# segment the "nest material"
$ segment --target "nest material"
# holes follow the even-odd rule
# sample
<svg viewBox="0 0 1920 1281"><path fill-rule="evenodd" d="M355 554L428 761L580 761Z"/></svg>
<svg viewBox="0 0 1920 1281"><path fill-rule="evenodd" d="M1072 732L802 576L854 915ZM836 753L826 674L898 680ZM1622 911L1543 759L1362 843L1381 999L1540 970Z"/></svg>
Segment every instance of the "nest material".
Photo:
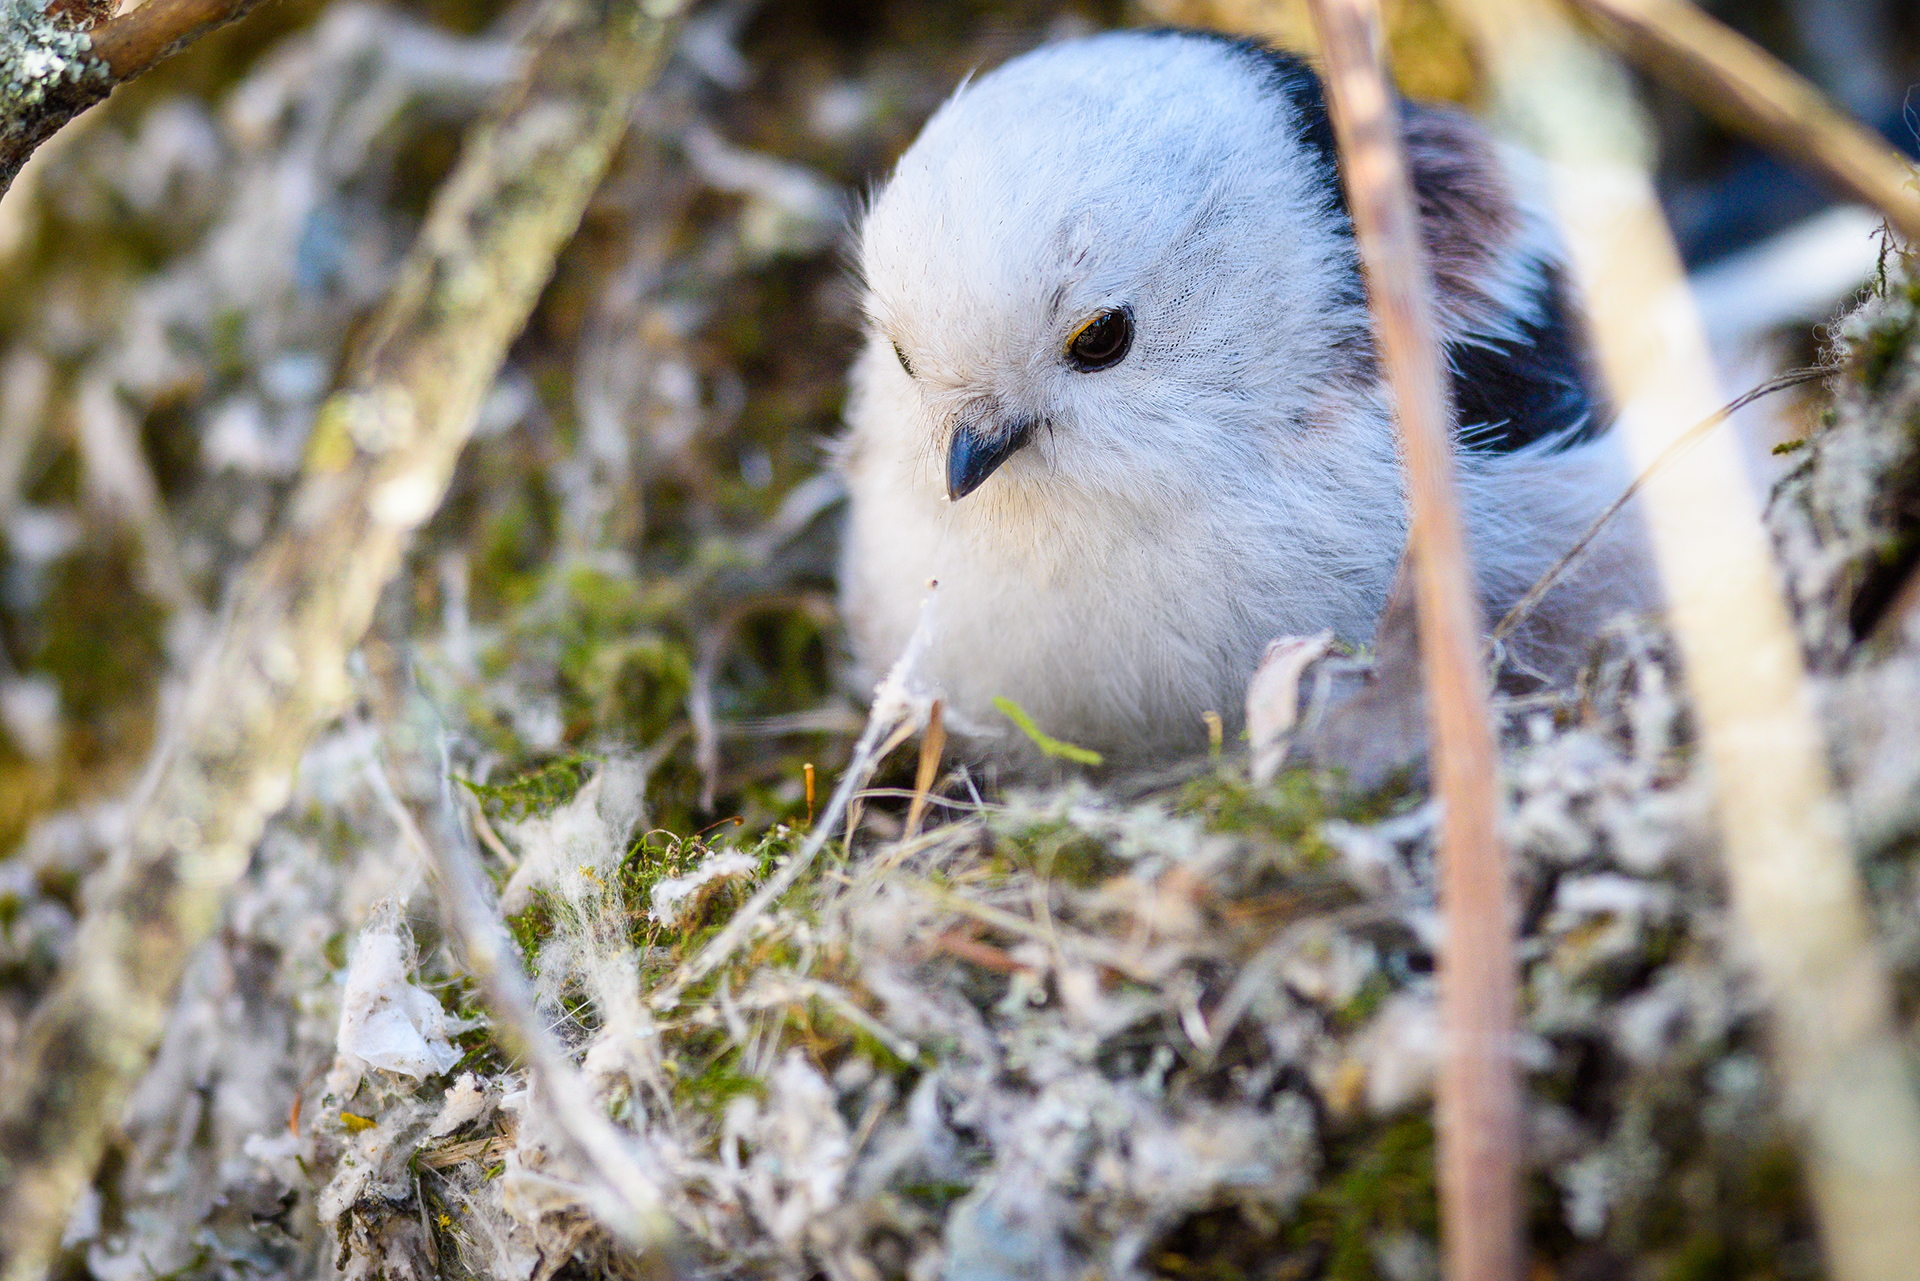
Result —
<svg viewBox="0 0 1920 1281"><path fill-rule="evenodd" d="M363 704L315 745L217 940L201 953L115 1153L68 1235L95 1276L465 1275L543 1281L562 1272L745 1277L1434 1277L1431 1088L1436 1052L1432 806L1404 783L1362 797L1302 768L1257 786L1232 748L1169 781L997 791L962 771L943 778L921 831L904 833L899 799L870 796L860 826L757 924L747 948L663 1012L645 1000L798 846L814 811L805 765L829 780L860 718L832 682L830 503L810 442L833 428L849 302L832 256L837 190L899 148L964 65L1002 52L901 5L910 32L852 34L772 10L743 33L724 6L695 23L489 406L460 481L358 667ZM164 610L217 591L272 518L332 365L406 240L423 177L512 62L504 34L454 38L383 9L337 5L223 88L218 110L166 95L78 137L43 182L38 235L136 238L145 255L81 281L51 260L28 274L48 321L13 338L8 377L95 424L41 456L110 486L115 460L172 460L130 523L42 484L8 527L15 627L40 626L41 676L8 685L12 732L45 730L11 777L69 779L80 761L137 760L143 737L127 709L165 665ZM1674 665L1656 628L1626 622L1604 636L1579 690L1500 706L1510 838L1520 879L1534 1253L1563 1277L1819 1275L1807 1206L1712 869L1711 831ZM1895 255L1885 285L1839 329L1834 409L1772 513L1888 944L1908 992L1920 952L1908 856L1920 817L1920 638L1892 607L1920 518L1920 294ZM500 1051L437 921L398 804L428 839L478 843L549 1020L657 1178L676 1236L651 1254L621 1246L540 1092ZM8 862L6 1038L70 939L79 882L113 843L120 810L80 800L38 816ZM140 676L129 693L95 684L103 653ZM86 648L109 617L141 644Z"/></svg>

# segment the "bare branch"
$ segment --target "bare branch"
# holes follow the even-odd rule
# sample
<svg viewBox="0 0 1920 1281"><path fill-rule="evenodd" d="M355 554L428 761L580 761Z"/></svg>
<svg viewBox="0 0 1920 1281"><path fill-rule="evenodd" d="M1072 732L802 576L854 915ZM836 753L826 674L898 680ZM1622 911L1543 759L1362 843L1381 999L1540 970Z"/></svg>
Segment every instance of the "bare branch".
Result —
<svg viewBox="0 0 1920 1281"><path fill-rule="evenodd" d="M268 817L284 802L299 755L317 726L337 711L347 691L343 660L366 632L378 595L397 571L411 535L435 510L508 344L523 326L604 169L662 52L675 6L658 0L560 0L545 14L529 66L493 114L470 134L459 165L441 190L343 391L322 406L285 526L249 567L235 591L232 618L194 666L186 699L150 774L152 782L78 932L69 965L21 1038L0 1096L0 1278L23 1281L44 1275L71 1203L93 1172L109 1129L162 1031L179 975L193 949L210 935ZM172 40L157 29L131 47L157 57Z"/></svg>
<svg viewBox="0 0 1920 1281"><path fill-rule="evenodd" d="M1568 0L1576 10L1594 21L1600 32L1724 124L1799 162L1849 195L1881 211L1906 240L1920 245L1920 189L1915 188L1915 167L1905 157L1824 97L1817 88L1753 43L1683 0Z"/></svg>
<svg viewBox="0 0 1920 1281"><path fill-rule="evenodd" d="M108 96L117 85L138 76L207 33L245 15L261 0L149 0L137 9L87 30L74 22L73 6L51 6L43 13L36 0L8 0L0 9L0 194L4 193L36 148L71 119Z"/></svg>
<svg viewBox="0 0 1920 1281"><path fill-rule="evenodd" d="M1409 482L1421 658L1435 758L1435 778L1445 808L1440 846L1442 906L1448 930L1439 968L1445 1045L1438 1085L1440 1180L1447 1275L1454 1281L1514 1281L1520 1269L1519 1110L1514 1041L1516 987L1507 864L1497 830L1497 763L1480 654L1480 623L1454 480L1448 397L1432 317L1432 292L1396 110L1379 61L1379 18L1376 0L1309 0L1324 52L1327 88L1372 308L1396 405Z"/></svg>

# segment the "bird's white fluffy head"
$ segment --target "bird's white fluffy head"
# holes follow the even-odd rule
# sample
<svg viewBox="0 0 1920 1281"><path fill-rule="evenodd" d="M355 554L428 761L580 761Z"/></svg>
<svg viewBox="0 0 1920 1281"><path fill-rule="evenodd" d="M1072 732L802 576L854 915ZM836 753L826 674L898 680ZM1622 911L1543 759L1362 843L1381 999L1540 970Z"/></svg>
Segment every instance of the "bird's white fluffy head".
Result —
<svg viewBox="0 0 1920 1281"><path fill-rule="evenodd" d="M1018 702L1047 732L1137 761L1198 745L1209 712L1232 725L1255 660L1271 637L1328 630L1360 642L1371 636L1405 539L1403 481L1329 130L1314 79L1297 61L1215 36L1131 31L1042 47L962 87L931 120L872 203L859 238L870 337L855 366L839 464L851 493L841 590L860 675L873 680L906 648L930 579L939 583L916 679L945 701L948 724L1008 759L1019 749L996 700ZM1457 400L1478 445L1461 456L1461 477L1483 594L1499 611L1583 528L1614 474L1601 442L1586 442L1592 419L1570 308L1546 226L1518 200L1505 163L1469 120L1414 106L1405 133ZM1103 312L1130 316L1132 341L1120 358L1091 360L1074 335Z"/></svg>
<svg viewBox="0 0 1920 1281"><path fill-rule="evenodd" d="M1035 426L1032 444L1006 461L1004 486L1066 478L1083 489L1133 491L1170 465L1210 470L1234 466L1236 453L1271 450L1274 426L1312 422L1318 404L1364 344L1365 315L1327 161L1303 137L1312 124L1274 83L1274 65L1224 39L1170 33L1113 33L1038 50L962 87L934 116L873 202L859 244L873 338L869 369L907 414L889 414L898 429L923 436L929 465L937 465L959 423L990 433L1022 420ZM1104 309L1128 308L1135 336L1125 360L1092 373L1076 369L1065 355L1073 333Z"/></svg>

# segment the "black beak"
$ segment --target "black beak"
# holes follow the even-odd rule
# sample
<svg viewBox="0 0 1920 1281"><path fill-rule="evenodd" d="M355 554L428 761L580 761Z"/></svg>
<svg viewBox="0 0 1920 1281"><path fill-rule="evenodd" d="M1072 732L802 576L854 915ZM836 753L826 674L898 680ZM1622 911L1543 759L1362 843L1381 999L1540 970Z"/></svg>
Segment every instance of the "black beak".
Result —
<svg viewBox="0 0 1920 1281"><path fill-rule="evenodd" d="M1027 444L1036 426L1031 419L1019 419L990 435L994 423L962 424L953 432L948 461L948 498L957 502L975 490L1012 455Z"/></svg>

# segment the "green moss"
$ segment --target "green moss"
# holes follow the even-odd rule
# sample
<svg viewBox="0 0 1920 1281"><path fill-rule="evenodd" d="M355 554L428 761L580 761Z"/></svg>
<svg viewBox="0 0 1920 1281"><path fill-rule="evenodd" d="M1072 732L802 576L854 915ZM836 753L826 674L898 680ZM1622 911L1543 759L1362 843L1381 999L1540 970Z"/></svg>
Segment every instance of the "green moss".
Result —
<svg viewBox="0 0 1920 1281"><path fill-rule="evenodd" d="M1331 1281L1378 1281L1370 1244L1379 1235L1410 1231L1437 1240L1438 1228L1434 1134L1430 1116L1423 1112L1403 1117L1361 1137L1336 1144L1319 1185L1303 1201L1300 1214L1288 1233L1295 1245L1316 1244L1326 1249L1326 1277Z"/></svg>
<svg viewBox="0 0 1920 1281"><path fill-rule="evenodd" d="M1394 982L1383 970L1375 969L1367 977L1354 997L1332 1014L1332 1022L1343 1031L1355 1030L1368 1021L1395 988Z"/></svg>
<svg viewBox="0 0 1920 1281"><path fill-rule="evenodd" d="M718 1119L733 1098L747 1094L763 1100L766 1096L766 1083L741 1069L739 1049L724 1030L702 1030L682 1033L672 1055L663 1062L675 1076L671 1091L676 1106ZM686 1066L690 1061L698 1064L690 1070Z"/></svg>
<svg viewBox="0 0 1920 1281"><path fill-rule="evenodd" d="M1870 393L1880 391L1888 376L1915 343L1915 321L1911 312L1897 318L1889 317L1868 331L1857 343L1854 354L1853 367L1864 388Z"/></svg>
<svg viewBox="0 0 1920 1281"><path fill-rule="evenodd" d="M1114 857L1100 842L1071 826L1064 825L1022 850L1015 846L1016 857L1025 854L1032 869L1040 876L1078 887L1093 887L1120 873L1124 868L1122 861Z"/></svg>
<svg viewBox="0 0 1920 1281"><path fill-rule="evenodd" d="M521 912L504 918L509 933L529 969L535 969L539 951L545 940L552 935L554 928L554 916L552 907L544 891L536 889L531 893L529 906Z"/></svg>
<svg viewBox="0 0 1920 1281"><path fill-rule="evenodd" d="M1235 769L1215 769L1186 784L1173 799L1173 812L1202 819L1209 831L1253 837L1266 843L1282 854L1281 865L1297 871L1323 867L1334 859L1334 851L1318 836L1318 828L1327 818L1361 818L1369 815L1366 803L1337 803L1307 769L1286 771L1266 787L1257 787Z"/></svg>
<svg viewBox="0 0 1920 1281"><path fill-rule="evenodd" d="M574 635L563 646L559 672L576 698L569 717L603 731L611 730L627 741L645 742L657 739L684 715L693 675L692 657L686 646L656 632L643 632L611 640L591 635Z"/></svg>
<svg viewBox="0 0 1920 1281"><path fill-rule="evenodd" d="M899 1189L902 1195L937 1212L944 1212L955 1202L972 1190L971 1185L966 1183L942 1181L903 1184Z"/></svg>
<svg viewBox="0 0 1920 1281"><path fill-rule="evenodd" d="M1326 1168L1289 1223L1278 1225L1250 1220L1243 1209L1215 1208L1190 1216L1149 1252L1146 1260L1156 1275L1186 1281L1232 1281L1285 1278L1289 1281L1385 1281L1374 1264L1373 1243L1381 1237L1410 1232L1437 1241L1438 1215L1434 1165L1434 1136L1430 1118L1422 1112L1334 1140L1328 1147Z"/></svg>
<svg viewBox="0 0 1920 1281"><path fill-rule="evenodd" d="M597 766L596 758L575 754L542 765L501 783L483 783L464 778L455 779L480 800L489 816L515 821L546 813L569 801L592 776Z"/></svg>
<svg viewBox="0 0 1920 1281"><path fill-rule="evenodd" d="M1692 1201L1678 1223L1677 1244L1665 1252L1654 1274L1661 1281L1784 1281L1821 1275L1810 1252L1788 1249L1789 1241L1810 1239L1813 1228L1797 1156L1788 1142L1777 1136L1743 1152L1706 1152L1705 1164L1675 1172L1680 1195L1667 1198L1676 1205Z"/></svg>
<svg viewBox="0 0 1920 1281"><path fill-rule="evenodd" d="M63 714L98 734L110 733L107 723L114 713L130 708L146 715L165 656L161 637L166 612L140 588L136 549L126 539L84 549L61 563L51 577L40 614L41 638L31 666L50 675L59 685Z"/></svg>
<svg viewBox="0 0 1920 1281"><path fill-rule="evenodd" d="M475 540L478 550L472 565L471 599L476 617L493 618L507 614L531 600L540 586L556 533L557 521L554 497L542 472L528 472Z"/></svg>

